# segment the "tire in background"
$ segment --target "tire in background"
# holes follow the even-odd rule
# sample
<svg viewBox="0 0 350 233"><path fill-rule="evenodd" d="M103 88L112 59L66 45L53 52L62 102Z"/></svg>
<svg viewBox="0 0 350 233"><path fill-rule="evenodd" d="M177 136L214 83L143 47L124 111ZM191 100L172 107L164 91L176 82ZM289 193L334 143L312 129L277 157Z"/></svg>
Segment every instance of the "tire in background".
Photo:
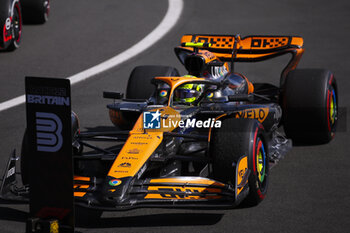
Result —
<svg viewBox="0 0 350 233"><path fill-rule="evenodd" d="M48 21L50 10L50 0L21 0L21 3L23 15L23 22L26 24L42 24Z"/></svg>
<svg viewBox="0 0 350 233"><path fill-rule="evenodd" d="M12 16L11 26L12 34L13 37L10 44L6 49L6 51L13 51L18 48L20 47L22 31L22 13L21 6L19 2L16 2L13 6L11 14Z"/></svg>
<svg viewBox="0 0 350 233"><path fill-rule="evenodd" d="M130 75L127 86L126 93L126 99L149 99L152 95L156 87L150 81L155 77L160 76L164 77L175 76L179 76L179 72L176 68L167 66L157 66L150 65L146 66L138 66L134 68ZM138 118L140 114L133 112L117 112L110 109L110 117L113 123L118 126L122 129L127 129L132 128L134 124ZM118 118L118 121L114 120Z"/></svg>
<svg viewBox="0 0 350 233"><path fill-rule="evenodd" d="M155 88L153 84L151 84L151 80L155 77L160 76L166 77L173 76L179 76L179 73L176 68L171 67L167 66L154 66L151 65L147 66L138 66L133 69L129 78L127 86L126 95L126 99L146 99L150 98L153 93Z"/></svg>
<svg viewBox="0 0 350 233"><path fill-rule="evenodd" d="M210 151L213 161L213 177L215 180L234 185L236 178L235 166L241 156L246 155L248 156L248 167L251 173L248 180L249 186L249 193L244 202L245 205L254 206L260 203L265 197L268 189L269 169L269 162L267 148L263 134L264 131L262 126L258 121L251 119L238 119L228 118L223 120L221 128L213 129L210 142Z"/></svg>
<svg viewBox="0 0 350 233"><path fill-rule="evenodd" d="M334 75L329 70L319 69L297 69L288 73L285 84L282 91L283 124L286 135L295 142L300 143L305 143L318 144L327 143L334 137L336 129L338 105L337 87Z"/></svg>

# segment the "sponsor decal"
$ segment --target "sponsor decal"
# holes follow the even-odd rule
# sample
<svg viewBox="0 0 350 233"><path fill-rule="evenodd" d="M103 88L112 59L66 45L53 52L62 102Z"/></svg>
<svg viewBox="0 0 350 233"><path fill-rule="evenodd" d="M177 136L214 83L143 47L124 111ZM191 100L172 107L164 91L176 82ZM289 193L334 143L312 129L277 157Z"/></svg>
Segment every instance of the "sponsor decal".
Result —
<svg viewBox="0 0 350 233"><path fill-rule="evenodd" d="M66 88L52 87L46 87L40 86L42 87L28 87L28 92L34 95L40 95L57 96L68 96L68 92Z"/></svg>
<svg viewBox="0 0 350 233"><path fill-rule="evenodd" d="M140 153L140 149L139 151L136 147L135 149L130 149L132 150L127 151L127 154L139 154Z"/></svg>
<svg viewBox="0 0 350 233"><path fill-rule="evenodd" d="M9 18L7 18L5 22L5 28L6 30L10 30L11 26L11 19Z"/></svg>
<svg viewBox="0 0 350 233"><path fill-rule="evenodd" d="M207 98L212 98L214 95L212 92L207 94Z"/></svg>
<svg viewBox="0 0 350 233"><path fill-rule="evenodd" d="M128 171L115 170L114 172L117 173L128 173Z"/></svg>
<svg viewBox="0 0 350 233"><path fill-rule="evenodd" d="M133 139L139 139L137 140L142 139L147 139L145 140L153 139L152 135L148 134L146 135L142 135L134 136Z"/></svg>
<svg viewBox="0 0 350 233"><path fill-rule="evenodd" d="M36 88L31 87L33 88L28 88L28 93L31 93L26 95L27 99L27 103L40 104L54 105L65 106L70 106L70 98L68 94L67 96L67 91L65 88L49 87L34 87Z"/></svg>
<svg viewBox="0 0 350 233"><path fill-rule="evenodd" d="M234 44L234 38L229 36L213 36L215 37L209 36L201 36L197 37L195 34L193 37L192 35L192 41L202 42L203 43L207 42L211 44L211 47L218 48L232 48Z"/></svg>
<svg viewBox="0 0 350 233"><path fill-rule="evenodd" d="M251 40L251 47L254 48L269 48L280 47L288 45L289 42L288 37L276 37L272 38L255 38Z"/></svg>
<svg viewBox="0 0 350 233"><path fill-rule="evenodd" d="M56 152L60 150L62 146L63 142L62 131L63 126L61 120L56 114L44 112L36 112L36 125L37 147L37 151L46 152Z"/></svg>
<svg viewBox="0 0 350 233"><path fill-rule="evenodd" d="M132 142L129 144L138 145L146 145L149 143L145 142Z"/></svg>
<svg viewBox="0 0 350 233"><path fill-rule="evenodd" d="M256 119L260 122L263 122L266 118L269 112L269 109L267 108L251 108L253 109L248 109L241 111L235 112L235 118L247 118Z"/></svg>
<svg viewBox="0 0 350 233"><path fill-rule="evenodd" d="M168 92L166 90L162 90L159 92L159 96L162 97L166 97Z"/></svg>
<svg viewBox="0 0 350 233"><path fill-rule="evenodd" d="M28 94L27 97L27 102L29 103L38 104L57 105L62 106L64 105L69 106L70 104L70 98L68 97L52 96L48 96L34 95Z"/></svg>
<svg viewBox="0 0 350 233"><path fill-rule="evenodd" d="M12 168L8 170L6 178L8 178L13 175L15 174L15 167L12 167Z"/></svg>
<svg viewBox="0 0 350 233"><path fill-rule="evenodd" d="M224 75L228 73L228 72L225 66L219 66L221 67L213 66L211 69L211 74L213 79L216 79L223 76Z"/></svg>
<svg viewBox="0 0 350 233"><path fill-rule="evenodd" d="M138 158L137 157L129 156L122 156L122 159L127 160L138 160Z"/></svg>
<svg viewBox="0 0 350 233"><path fill-rule="evenodd" d="M123 182L119 179L112 179L114 180L110 180L109 183L110 186L117 186L121 184Z"/></svg>
<svg viewBox="0 0 350 233"><path fill-rule="evenodd" d="M239 170L238 174L241 180L242 178L243 180L243 177L247 170L247 168Z"/></svg>
<svg viewBox="0 0 350 233"><path fill-rule="evenodd" d="M131 164L126 162L122 163L119 165L117 166L120 167L131 167Z"/></svg>
<svg viewBox="0 0 350 233"><path fill-rule="evenodd" d="M161 191L160 195L164 198L184 198L187 196L194 196L192 195L188 195L192 193L194 194L198 194L201 192L197 189L185 188L158 188L158 191ZM173 192L183 192L183 194L173 194ZM170 193L165 193L168 192Z"/></svg>
<svg viewBox="0 0 350 233"><path fill-rule="evenodd" d="M153 194L149 194L144 198L147 199L159 198L166 199L216 199L221 197L213 193L217 193L222 191L220 189L200 188L196 188L188 187L190 188L174 187L165 188L161 187L157 187L153 188L148 188L149 192L150 190L159 191L159 193Z"/></svg>

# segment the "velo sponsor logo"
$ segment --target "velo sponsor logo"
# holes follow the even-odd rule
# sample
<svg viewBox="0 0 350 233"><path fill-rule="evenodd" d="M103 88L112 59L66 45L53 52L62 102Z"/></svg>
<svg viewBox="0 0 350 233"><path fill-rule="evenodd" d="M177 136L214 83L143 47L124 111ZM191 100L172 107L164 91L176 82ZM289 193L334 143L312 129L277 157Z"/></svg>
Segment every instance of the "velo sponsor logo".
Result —
<svg viewBox="0 0 350 233"><path fill-rule="evenodd" d="M160 129L161 127L161 119L160 121L161 112L160 114L158 109L156 112L144 112L143 115L143 125L144 129Z"/></svg>
<svg viewBox="0 0 350 233"><path fill-rule="evenodd" d="M62 146L63 142L62 131L63 126L61 120L56 114L44 112L36 112L36 125L37 147L37 151L44 152L56 152L60 150Z"/></svg>

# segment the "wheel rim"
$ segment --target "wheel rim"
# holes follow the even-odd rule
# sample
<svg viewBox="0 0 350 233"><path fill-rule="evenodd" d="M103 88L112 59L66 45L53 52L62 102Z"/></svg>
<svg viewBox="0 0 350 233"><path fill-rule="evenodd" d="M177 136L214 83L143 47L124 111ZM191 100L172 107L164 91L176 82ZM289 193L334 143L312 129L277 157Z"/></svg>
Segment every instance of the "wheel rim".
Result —
<svg viewBox="0 0 350 233"><path fill-rule="evenodd" d="M328 126L328 130L330 133L332 138L334 137L335 133L336 124L338 116L337 115L337 100L335 87L332 85L331 85L328 90L327 99L327 114L328 122L327 120Z"/></svg>
<svg viewBox="0 0 350 233"><path fill-rule="evenodd" d="M264 146L261 140L259 140L258 145L256 156L256 166L257 170L258 180L262 184L265 178L266 172L265 174L266 164L266 155L265 151Z"/></svg>
<svg viewBox="0 0 350 233"><path fill-rule="evenodd" d="M44 10L45 14L44 12L45 21L47 21L49 16L50 8L50 4L49 0L45 1L44 2Z"/></svg>
<svg viewBox="0 0 350 233"><path fill-rule="evenodd" d="M334 125L337 117L337 112L336 97L334 89L331 92L330 104L329 117L332 127Z"/></svg>
<svg viewBox="0 0 350 233"><path fill-rule="evenodd" d="M14 8L12 20L13 36L14 40L18 43L19 43L21 36L22 25L21 24L21 16L19 11L19 7L17 3Z"/></svg>

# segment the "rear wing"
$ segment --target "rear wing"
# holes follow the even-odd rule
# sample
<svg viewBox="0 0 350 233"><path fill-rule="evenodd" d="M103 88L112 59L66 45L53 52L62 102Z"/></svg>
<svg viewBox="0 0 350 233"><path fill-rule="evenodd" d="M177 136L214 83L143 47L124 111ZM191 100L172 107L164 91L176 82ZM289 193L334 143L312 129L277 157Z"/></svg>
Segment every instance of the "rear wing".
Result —
<svg viewBox="0 0 350 233"><path fill-rule="evenodd" d="M292 58L282 73L282 80L290 70L295 69L304 51L303 46L303 38L296 36L247 36L242 38L238 35L216 35L194 34L185 34L181 40L181 44L189 43L191 42L208 43L208 46L204 49L211 52L222 61L247 62L254 62L268 59L288 53L292 53Z"/></svg>

